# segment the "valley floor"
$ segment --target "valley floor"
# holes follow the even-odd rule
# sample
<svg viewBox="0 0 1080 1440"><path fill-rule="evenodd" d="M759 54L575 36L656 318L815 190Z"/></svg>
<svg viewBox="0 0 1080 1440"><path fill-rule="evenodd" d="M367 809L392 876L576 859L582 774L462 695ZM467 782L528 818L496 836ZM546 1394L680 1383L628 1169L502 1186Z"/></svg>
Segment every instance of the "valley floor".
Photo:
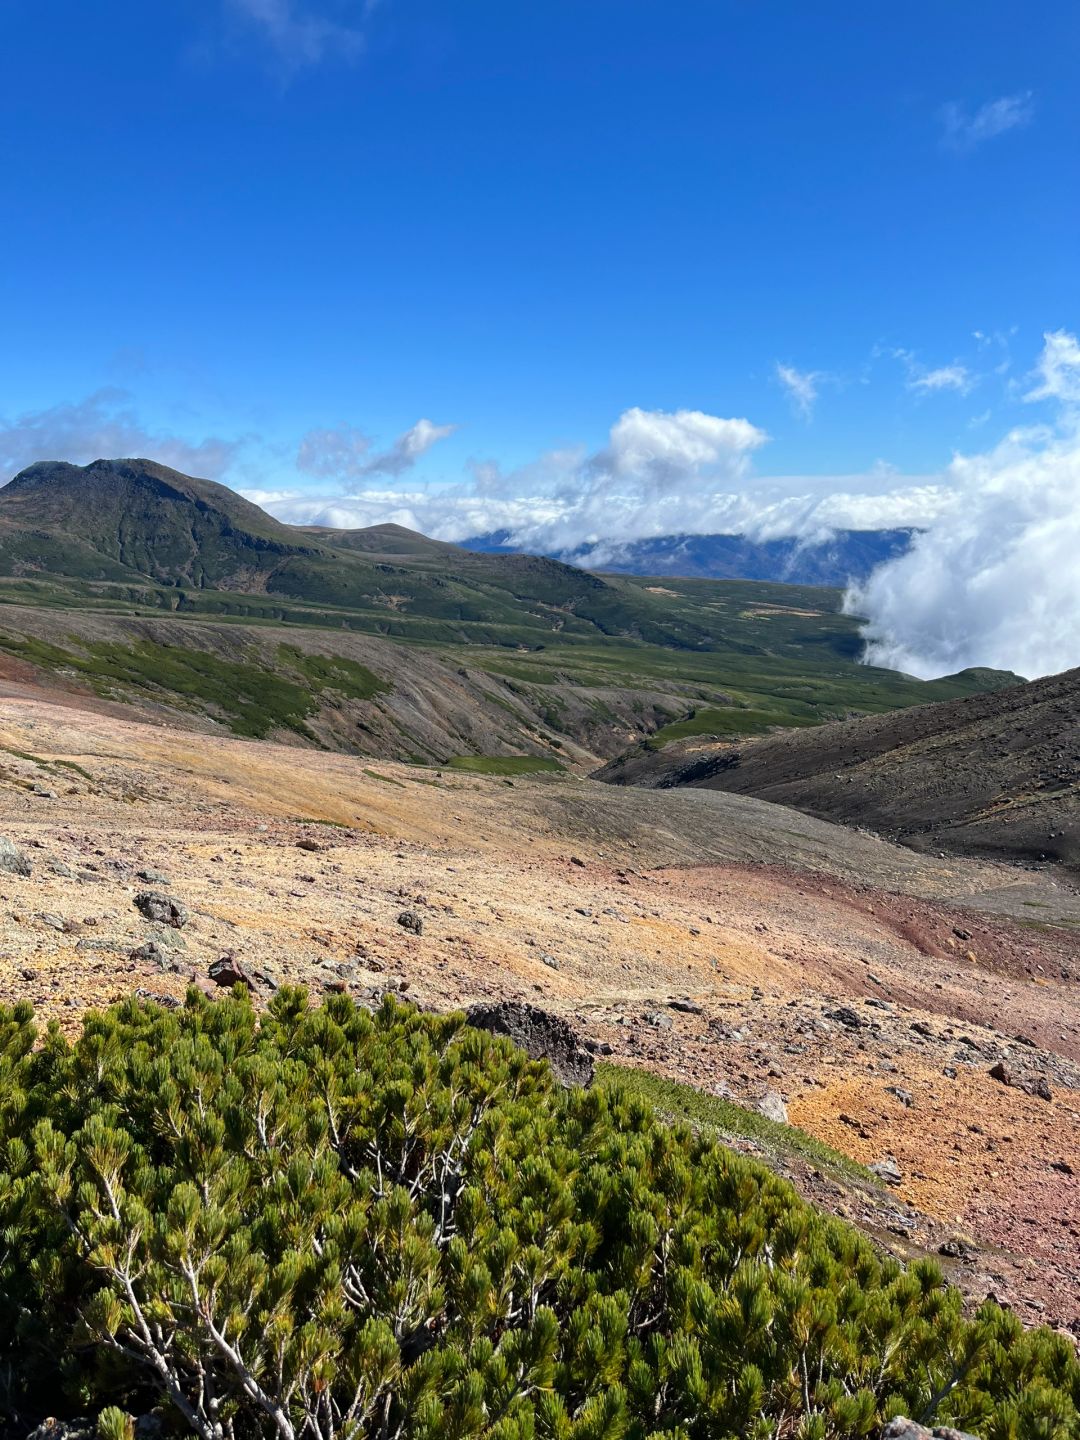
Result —
<svg viewBox="0 0 1080 1440"><path fill-rule="evenodd" d="M214 737L8 695L0 704L0 832L34 861L28 879L0 871L0 1003L30 998L40 1014L73 1031L85 1010L134 991L175 998L227 951L249 969L264 996L272 983L298 982L368 997L390 988L440 1009L486 998L521 997L572 1017L586 1039L612 1059L754 1106L768 1090L782 1095L791 1122L861 1163L895 1162L899 1183L883 1189L780 1152L769 1157L817 1201L849 1217L901 1254L953 1251L943 1263L975 1299L991 1291L1025 1315L1080 1331L1080 898L1045 874L919 855L755 799L715 792L622 790L568 775L509 780ZM146 888L171 895L191 912L181 931L144 920L132 902ZM398 923L407 910L423 923L418 935ZM989 1074L1002 1061L1009 1084Z"/></svg>

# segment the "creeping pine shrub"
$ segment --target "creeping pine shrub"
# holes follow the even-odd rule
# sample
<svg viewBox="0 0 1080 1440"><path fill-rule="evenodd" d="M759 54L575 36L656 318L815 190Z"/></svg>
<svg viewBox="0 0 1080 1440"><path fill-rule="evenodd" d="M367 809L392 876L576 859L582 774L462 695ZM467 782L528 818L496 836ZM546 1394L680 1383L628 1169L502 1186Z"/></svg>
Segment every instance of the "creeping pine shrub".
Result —
<svg viewBox="0 0 1080 1440"><path fill-rule="evenodd" d="M431 1016L390 1001L372 1016L341 995L315 1009L300 990L286 990L261 1017L241 994L213 1002L192 991L181 1011L130 1001L88 1018L74 1045L52 1030L39 1038L28 1005L0 1010L0 1409L12 1433L24 1434L43 1414L97 1416L101 1436L131 1434L129 1419L155 1409L167 1433L211 1440L708 1440L864 1437L897 1412L973 1430L988 1440L1059 1440L1080 1434L1080 1368L1066 1340L985 1304L970 1321L932 1264L899 1267L847 1227L818 1215L767 1170L683 1129L669 1127L625 1093L561 1091L546 1067L454 1016Z"/></svg>

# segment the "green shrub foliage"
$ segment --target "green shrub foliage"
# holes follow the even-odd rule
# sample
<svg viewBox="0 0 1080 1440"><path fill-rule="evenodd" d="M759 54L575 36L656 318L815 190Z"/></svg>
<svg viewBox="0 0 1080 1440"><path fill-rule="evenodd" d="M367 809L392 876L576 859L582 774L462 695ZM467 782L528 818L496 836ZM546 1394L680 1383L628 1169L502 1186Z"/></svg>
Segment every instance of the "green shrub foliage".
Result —
<svg viewBox="0 0 1080 1440"><path fill-rule="evenodd" d="M863 1437L897 1412L971 1429L990 1440L1050 1440L1079 1434L1080 1370L1068 1341L1045 1330L1025 1332L1013 1316L989 1303L970 1321L934 1266L886 1261L850 1228L819 1216L767 1170L686 1130L665 1125L622 1092L562 1092L546 1068L454 1016L434 1017L389 1001L373 1016L341 995L315 1008L296 990L280 992L262 1017L241 994L213 1002L193 991L181 1011L130 1001L88 1018L77 1042L37 1033L29 1006L0 1009L0 1407L14 1433L45 1413L100 1415L99 1434L127 1435L127 1417L155 1408L170 1432L217 1440L261 1436L292 1440L685 1440Z"/></svg>

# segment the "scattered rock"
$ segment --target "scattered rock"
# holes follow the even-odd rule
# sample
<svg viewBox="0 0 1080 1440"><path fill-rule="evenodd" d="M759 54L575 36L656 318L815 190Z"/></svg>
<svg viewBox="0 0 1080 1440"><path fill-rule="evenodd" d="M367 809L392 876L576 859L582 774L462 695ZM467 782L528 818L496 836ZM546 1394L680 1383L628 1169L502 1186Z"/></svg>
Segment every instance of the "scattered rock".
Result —
<svg viewBox="0 0 1080 1440"><path fill-rule="evenodd" d="M1052 1101L1053 1094L1045 1075L1040 1075L1033 1080L1027 1082L1023 1087L1029 1094L1048 1102Z"/></svg>
<svg viewBox="0 0 1080 1440"><path fill-rule="evenodd" d="M899 1166L893 1157L887 1157L886 1159L872 1163L867 1167L870 1171L889 1185L898 1186L902 1180L902 1173Z"/></svg>
<svg viewBox="0 0 1080 1440"><path fill-rule="evenodd" d="M65 1421L50 1417L41 1422L28 1436L26 1440L95 1440L97 1429L95 1421L81 1417L69 1421Z"/></svg>
<svg viewBox="0 0 1080 1440"><path fill-rule="evenodd" d="M304 837L296 841L296 848L309 852L318 853L323 851L329 847L316 840Z"/></svg>
<svg viewBox="0 0 1080 1440"><path fill-rule="evenodd" d="M400 913L397 918L397 923L404 929L418 936L423 933L423 920L418 913L409 909Z"/></svg>
<svg viewBox="0 0 1080 1440"><path fill-rule="evenodd" d="M69 929L69 923L63 917L51 912L40 912L37 918L44 924L50 928L63 932Z"/></svg>
<svg viewBox="0 0 1080 1440"><path fill-rule="evenodd" d="M781 1095L776 1090L767 1090L757 1103L757 1110L764 1117L775 1122L784 1124L788 1124L788 1115L786 1106Z"/></svg>
<svg viewBox="0 0 1080 1440"><path fill-rule="evenodd" d="M209 966L208 971L209 978L216 984L223 987L230 988L236 984L242 984L250 989L254 989L253 980L246 968L232 953L227 952Z"/></svg>
<svg viewBox="0 0 1080 1440"><path fill-rule="evenodd" d="M570 863L576 867L585 868L586 862L578 856L570 856Z"/></svg>
<svg viewBox="0 0 1080 1440"><path fill-rule="evenodd" d="M941 1427L930 1429L901 1415L888 1422L880 1433L880 1440L977 1440L967 1432L962 1432L949 1427Z"/></svg>
<svg viewBox="0 0 1080 1440"><path fill-rule="evenodd" d="M179 1009L182 1003L180 999L174 996L139 987L135 992L136 998L144 1001L158 1004L168 1009Z"/></svg>
<svg viewBox="0 0 1080 1440"><path fill-rule="evenodd" d="M565 1019L526 1002L506 1001L472 1006L467 1013L468 1024L508 1038L534 1059L547 1059L558 1081L565 1086L587 1086L592 1082L594 1068L592 1057L579 1039L574 1029Z"/></svg>
<svg viewBox="0 0 1080 1440"><path fill-rule="evenodd" d="M914 1099L912 1093L903 1087L897 1086L887 1086L886 1091L895 1097L907 1108L912 1108L914 1105Z"/></svg>
<svg viewBox="0 0 1080 1440"><path fill-rule="evenodd" d="M559 970L559 963L555 956L547 952L541 952L540 958L543 964L549 968Z"/></svg>
<svg viewBox="0 0 1080 1440"><path fill-rule="evenodd" d="M864 1022L861 1016L851 1007L840 1006L823 1012L826 1018L833 1020L849 1029L857 1029L862 1027Z"/></svg>
<svg viewBox="0 0 1080 1440"><path fill-rule="evenodd" d="M970 1252L970 1248L966 1242L958 1237L951 1237L939 1244L938 1253L944 1257L957 1259L966 1257Z"/></svg>
<svg viewBox="0 0 1080 1440"><path fill-rule="evenodd" d="M137 872L137 878L148 884L156 884L168 887L171 883L169 876L161 871L153 869L141 869Z"/></svg>
<svg viewBox="0 0 1080 1440"><path fill-rule="evenodd" d="M643 1017L646 1024L659 1029L671 1030L674 1026L674 1022L671 1016L659 1011L647 1012Z"/></svg>
<svg viewBox="0 0 1080 1440"><path fill-rule="evenodd" d="M0 872L23 877L29 877L32 872L32 864L29 858L6 838L0 837Z"/></svg>
<svg viewBox="0 0 1080 1440"><path fill-rule="evenodd" d="M1060 1159L1050 1162L1050 1168L1067 1176L1071 1176L1075 1173L1073 1168L1066 1160Z"/></svg>
<svg viewBox="0 0 1080 1440"><path fill-rule="evenodd" d="M696 1002L688 998L685 997L681 998L671 999L667 1002L670 1009L683 1013L699 1015L704 1013L703 1007Z"/></svg>
<svg viewBox="0 0 1080 1440"><path fill-rule="evenodd" d="M1007 1086L1011 1086L1015 1083L1013 1073L1008 1065L1003 1061L998 1061L990 1068L989 1073L990 1077Z"/></svg>
<svg viewBox="0 0 1080 1440"><path fill-rule="evenodd" d="M143 916L148 920L180 929L188 923L189 915L184 905L168 896L154 891L140 891L135 895L133 903Z"/></svg>

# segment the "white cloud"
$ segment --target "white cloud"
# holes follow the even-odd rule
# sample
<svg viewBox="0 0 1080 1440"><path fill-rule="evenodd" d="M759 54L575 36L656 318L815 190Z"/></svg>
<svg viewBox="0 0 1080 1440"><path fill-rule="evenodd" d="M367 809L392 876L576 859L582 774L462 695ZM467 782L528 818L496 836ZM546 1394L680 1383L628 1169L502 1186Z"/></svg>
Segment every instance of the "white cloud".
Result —
<svg viewBox="0 0 1080 1440"><path fill-rule="evenodd" d="M354 23L345 23L288 0L227 0L229 7L257 31L290 70L317 64L329 57L349 61L355 59L364 48L363 19L371 8L370 3L353 7L358 13Z"/></svg>
<svg viewBox="0 0 1080 1440"><path fill-rule="evenodd" d="M948 103L941 112L943 127L943 143L947 148L959 153L969 152L988 140L1029 124L1034 115L1033 96L1029 90L990 100L971 112L956 102Z"/></svg>
<svg viewBox="0 0 1080 1440"><path fill-rule="evenodd" d="M923 395L952 391L965 396L979 384L980 377L959 360L933 368L928 368L920 362L914 351L901 347L896 347L886 352L901 363L906 373L905 387L910 391Z"/></svg>
<svg viewBox="0 0 1080 1440"><path fill-rule="evenodd" d="M956 457L942 477L948 498L939 515L906 555L880 568L847 598L850 611L866 616L867 659L927 678L975 665L1012 669L1031 678L1080 665L1080 417L1075 407L1080 395L1080 351L1075 336L1062 331L1047 335L1037 371L1042 380L1030 396L1061 403L1057 425L1017 429L986 454Z"/></svg>
<svg viewBox="0 0 1080 1440"><path fill-rule="evenodd" d="M423 418L394 440L387 450L372 454L372 441L364 432L347 424L336 428L309 431L301 438L296 461L298 469L317 478L350 481L378 475L400 476L438 441L454 433L456 425L437 425Z"/></svg>
<svg viewBox="0 0 1080 1440"><path fill-rule="evenodd" d="M777 362L776 367L777 378L786 390L795 409L805 420L810 418L819 393L819 382L823 377L818 371L803 372L788 364Z"/></svg>
<svg viewBox="0 0 1080 1440"><path fill-rule="evenodd" d="M570 551L583 544L610 546L679 533L744 533L758 540L794 536L810 541L826 539L838 528L899 528L929 524L946 502L940 485L931 478L903 476L880 464L862 476L754 477L750 467L751 455L767 441L764 432L745 419L726 419L694 411L669 412L627 410L611 428L607 445L595 455L573 448L550 452L526 466L504 473L494 461L474 462L472 483L466 485L398 488L363 486L338 494L251 490L244 493L284 520L352 528L390 521L451 542L505 530L513 547L549 552ZM367 463L362 449L358 464Z"/></svg>
<svg viewBox="0 0 1080 1440"><path fill-rule="evenodd" d="M614 534L623 539L712 526L730 512L736 497L727 492L746 483L751 453L766 441L766 433L745 419L727 419L695 411L648 411L635 407L624 412L610 429L607 446L591 456L583 449L552 450L527 466L505 473L492 461L474 463L472 485L401 491L367 488L344 494L313 496L300 492L266 501L258 491L244 491L282 518L298 522L356 526L392 521L440 538L456 540L501 529L510 531L516 545L547 550L567 549ZM362 434L334 431L306 437L302 468L325 477L364 479L377 473L399 474L407 465L393 466L380 456L369 459ZM431 426L416 439L429 445L448 428ZM403 436L388 453L394 457L410 448Z"/></svg>
<svg viewBox="0 0 1080 1440"><path fill-rule="evenodd" d="M151 458L184 472L206 478L220 478L236 456L240 443L211 436L195 443L167 433L148 430L136 417L128 391L105 387L79 402L59 404L44 410L24 412L8 419L0 418L0 484L36 460L61 459L82 464L100 458L134 457Z"/></svg>
<svg viewBox="0 0 1080 1440"><path fill-rule="evenodd" d="M953 364L911 374L907 382L908 388L916 392L929 393L952 390L963 395L969 394L977 380L963 364L955 362Z"/></svg>
<svg viewBox="0 0 1080 1440"><path fill-rule="evenodd" d="M624 480L660 493L704 477L718 469L728 473L742 472L750 452L767 441L765 433L745 419L724 419L698 411L682 410L672 413L644 410L634 407L624 412L610 430L608 447L593 458L589 465L598 476L608 475L616 482Z"/></svg>
<svg viewBox="0 0 1080 1440"><path fill-rule="evenodd" d="M1069 407L1080 406L1080 344L1074 335L1060 330L1044 334L1044 347L1034 371L1039 381L1024 397L1026 401L1055 400Z"/></svg>

